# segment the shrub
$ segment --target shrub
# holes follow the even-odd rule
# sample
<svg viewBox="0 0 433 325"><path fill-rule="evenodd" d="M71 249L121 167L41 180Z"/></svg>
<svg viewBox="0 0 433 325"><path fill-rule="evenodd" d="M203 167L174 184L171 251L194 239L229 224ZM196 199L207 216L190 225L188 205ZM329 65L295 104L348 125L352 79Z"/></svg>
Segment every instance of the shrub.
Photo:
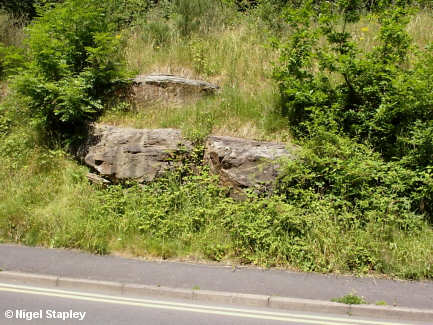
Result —
<svg viewBox="0 0 433 325"><path fill-rule="evenodd" d="M288 10L288 19L294 29L289 41L278 45L281 51L280 64L275 70L274 77L278 81L283 101L283 114L289 117L294 134L301 138L314 141L325 135L349 137L359 143L365 143L381 156L374 157L369 154L357 163L382 165L384 177L389 178L388 188L408 187L400 194L407 198L414 211L425 213L432 220L431 207L426 208L425 203L431 200L431 185L429 179L433 162L432 150L433 96L432 82L433 56L432 47L415 49L405 29L409 19L409 10L402 6L393 7L379 16L381 27L377 38L380 43L369 52L362 51L351 37L346 26L359 20L360 11L352 8L358 1L339 1L316 8L311 0L299 9ZM332 173L327 176L325 187L340 189L340 177ZM344 166L345 173L357 173L355 166ZM364 189L353 187L350 183L345 184L355 193ZM355 155L359 149L354 144L348 152ZM406 180L400 183L401 178L394 178L389 175L405 175ZM368 183L365 188L377 189L378 184ZM311 162L314 172L330 172L325 170L317 171L315 162ZM387 164L381 161L381 157L390 162L398 162L398 164ZM333 168L331 159L324 165ZM324 159L333 157L328 150ZM344 193L335 193L336 197L344 197ZM408 195L412 190L418 195ZM341 151L337 145L336 152ZM392 171L396 167L399 171Z"/></svg>
<svg viewBox="0 0 433 325"><path fill-rule="evenodd" d="M422 213L426 213L429 203L421 204L422 197L427 203L430 195L422 192L431 187L427 178L422 177L416 172L406 168L397 162L385 162L382 157L368 146L355 143L349 139L322 130L318 131L318 135L309 141L304 143L304 147L299 153L299 159L287 163L280 182L280 192L284 194L287 200L298 204L308 209L312 200L318 200L330 205L336 215L343 216L350 212L350 219L342 218L341 223L349 227L355 224L360 227L365 227L368 223L386 224L396 226L405 231L416 231L422 223Z"/></svg>
<svg viewBox="0 0 433 325"><path fill-rule="evenodd" d="M340 32L337 27L339 16L332 14L337 8L321 9L322 14L317 22L318 27L311 25L314 18L312 7L305 5L303 9L291 11L289 15L294 32L289 43L279 46L282 50L280 65L276 70L275 77L279 83L284 102L285 112L289 117L297 135L313 135L318 126L326 126L360 141L367 141L387 159L401 158L409 154L409 149L414 142L411 136L423 136L416 131L421 120L428 124L432 121L433 97L431 74L433 67L432 47L413 52L414 62L409 62L409 52L412 48L411 41L405 29L408 22L408 11L400 6L384 12L379 21L382 25L378 36L379 44L370 52L365 54L358 47L345 27ZM359 19L359 12L350 11L350 7L344 7L346 2L340 1L336 6L343 16L345 26ZM425 166L432 163L431 157L426 160L417 161L418 165ZM421 150L429 150L421 139L417 143L423 142ZM325 37L326 42L318 42Z"/></svg>
<svg viewBox="0 0 433 325"><path fill-rule="evenodd" d="M106 16L109 22L114 24L118 30L128 26L134 23L139 19L140 19L144 16L155 1L151 0L106 0L99 3L99 6L104 8L105 13L106 11Z"/></svg>
<svg viewBox="0 0 433 325"><path fill-rule="evenodd" d="M28 98L30 114L48 130L56 132L63 135L72 134L87 121L95 119L103 110L105 98L121 83L125 80L125 73L122 55L122 43L120 35L114 35L113 26L107 23L105 10L99 6L97 1L88 1L84 3L78 0L70 0L44 11L42 16L37 18L28 29L29 36L26 41L30 54L30 59L26 71L14 78L13 87L18 93Z"/></svg>

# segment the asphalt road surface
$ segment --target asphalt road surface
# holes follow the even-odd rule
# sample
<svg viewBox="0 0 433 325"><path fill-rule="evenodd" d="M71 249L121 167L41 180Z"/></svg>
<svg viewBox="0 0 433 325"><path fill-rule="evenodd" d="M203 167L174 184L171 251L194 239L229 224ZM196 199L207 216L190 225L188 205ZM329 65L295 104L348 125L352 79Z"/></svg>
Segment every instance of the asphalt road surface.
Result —
<svg viewBox="0 0 433 325"><path fill-rule="evenodd" d="M272 269L266 270L255 268L238 268L216 265L196 264L172 262L150 262L141 260L121 258L113 256L97 256L75 251L56 249L48 249L0 244L0 269L13 271L78 278L162 286L187 289L199 287L203 290L225 291L297 298L322 300L329 301L333 298L340 297L353 292L364 297L368 302L373 304L378 301L384 301L389 305L425 309L433 309L433 281L400 281L372 278L364 278L349 276L327 275L312 273L298 273Z"/></svg>
<svg viewBox="0 0 433 325"><path fill-rule="evenodd" d="M104 324L138 324L142 325L165 324L187 325L196 324L234 324L238 325L269 324L326 325L377 325L426 324L426 323L388 321L369 319L371 320L325 314L317 314L283 311L271 309L258 309L241 307L197 304L171 300L167 301L150 298L136 298L111 296L102 294L25 286L0 283L0 324L90 324L95 325Z"/></svg>

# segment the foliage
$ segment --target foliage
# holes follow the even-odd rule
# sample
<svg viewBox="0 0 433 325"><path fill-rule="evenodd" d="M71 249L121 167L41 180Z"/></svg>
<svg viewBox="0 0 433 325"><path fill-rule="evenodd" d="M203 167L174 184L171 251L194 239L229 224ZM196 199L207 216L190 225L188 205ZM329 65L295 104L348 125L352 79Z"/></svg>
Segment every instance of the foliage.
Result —
<svg viewBox="0 0 433 325"><path fill-rule="evenodd" d="M16 18L21 17L27 20L31 20L38 15L38 9L41 9L41 7L48 5L50 6L64 1L65 0L0 0L0 9L2 9L12 16Z"/></svg>
<svg viewBox="0 0 433 325"><path fill-rule="evenodd" d="M338 30L338 16L323 9L317 27L312 26L313 12L312 7L307 5L301 9L290 12L289 17L294 30L289 43L281 44L282 53L279 66L276 67L275 78L279 83L284 102L284 108L298 135L313 135L319 126L327 127L361 141L367 141L387 159L401 158L409 154L409 144L422 143L420 150L430 150L425 140L419 139L428 135L416 131L421 120L428 125L432 120L432 105L431 72L433 65L432 47L415 52L414 64L409 62L409 51L412 47L410 38L405 30L408 20L408 10L399 7L386 11L379 20L382 25L378 37L379 43L370 53L362 53L344 26L359 20L359 12L349 10L344 1L340 1L338 8L343 16L344 22L342 30ZM431 163L431 159L417 161L418 165L425 166ZM325 38L327 42L318 42L321 37ZM417 134L418 140L411 138L413 134Z"/></svg>
<svg viewBox="0 0 433 325"><path fill-rule="evenodd" d="M431 212L431 206L427 203L421 203L420 197L430 197L424 191L431 188L430 176L422 176L396 162L386 162L368 146L354 143L350 140L322 130L318 132L318 136L306 143L304 148L299 153L299 159L285 163L284 177L280 179L280 190L290 202L297 202L307 208L311 199L326 201L340 214L351 218L341 221L347 225L354 223L362 227L371 222L389 223L395 225L402 229L410 231L419 227L423 212Z"/></svg>
<svg viewBox="0 0 433 325"><path fill-rule="evenodd" d="M29 37L27 43L30 53L30 60L25 71L14 79L13 86L18 93L28 98L31 115L40 122L48 130L72 134L74 130L85 122L94 119L103 111L104 99L119 83L123 82L125 75L121 53L121 35L113 35L112 28L106 21L104 10L95 2L89 1L84 4L77 0L71 0L45 11L41 17L36 18L28 30Z"/></svg>
<svg viewBox="0 0 433 325"><path fill-rule="evenodd" d="M354 293L351 293L339 298L334 298L330 301L341 303L348 304L365 304L367 303L363 297L358 296Z"/></svg>
<svg viewBox="0 0 433 325"><path fill-rule="evenodd" d="M0 43L0 80L4 79L10 75L15 74L24 66L25 60L23 53L23 51L15 47L11 46L7 47Z"/></svg>
<svg viewBox="0 0 433 325"><path fill-rule="evenodd" d="M432 278L432 260L431 254L433 233L421 223L414 228L402 230L398 220L371 218L363 224L356 222L349 212L343 211L329 201L316 197L308 208L295 201L289 202L283 197L259 198L253 195L245 201L237 202L227 197L227 189L220 187L218 178L211 176L206 168L191 170L179 170L148 184L139 185L133 183L100 188L89 185L85 177L86 169L68 160L63 151L43 148L22 131L15 129L1 141L0 168L1 181L0 199L0 237L5 240L20 242L30 245L79 248L102 254L114 251L165 258L180 257L206 258L219 261L224 260L268 266L284 266L306 271L330 272L334 271L362 273L374 271L406 278ZM20 161L15 167L9 161Z"/></svg>
<svg viewBox="0 0 433 325"><path fill-rule="evenodd" d="M99 7L104 8L105 13L109 23L113 23L116 27L117 31L136 23L140 19L145 16L148 11L152 6L154 2L153 0L106 0L99 3Z"/></svg>
<svg viewBox="0 0 433 325"><path fill-rule="evenodd" d="M431 206L426 208L425 203L431 201L431 167L433 163L432 148L433 95L431 77L433 66L432 47L416 51L405 28L409 22L408 9L398 6L384 12L379 19L381 26L378 36L379 43L369 52L363 52L352 38L347 26L359 20L361 11L353 9L360 2L354 1L337 1L333 4L320 7L320 16L315 13L316 8L312 1L307 1L302 8L289 10L287 15L293 31L288 42L279 44L281 52L280 65L276 66L274 76L278 82L284 105L283 113L288 116L294 133L305 140L308 147L315 146L316 160L310 158L298 173L296 183L316 193L330 195L346 203L369 206L385 203L380 210L389 214L391 205L397 214L413 211L425 214L433 222ZM346 136L359 143L365 143L381 156L371 153L361 145L351 144L341 138ZM339 160L345 151L344 161ZM368 166L375 166L374 171ZM383 162L382 157L390 163ZM358 156L361 148L362 155Z"/></svg>

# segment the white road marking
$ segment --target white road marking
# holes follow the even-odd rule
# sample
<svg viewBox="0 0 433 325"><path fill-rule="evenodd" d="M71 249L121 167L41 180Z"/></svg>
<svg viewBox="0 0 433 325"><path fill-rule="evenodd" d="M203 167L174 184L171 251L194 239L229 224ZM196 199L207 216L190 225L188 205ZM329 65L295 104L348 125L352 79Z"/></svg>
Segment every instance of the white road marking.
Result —
<svg viewBox="0 0 433 325"><path fill-rule="evenodd" d="M131 298L98 294L64 290L40 288L28 286L0 283L0 291L40 295L72 299L134 306L150 308L165 309L230 316L249 318L273 320L288 322L302 322L308 324L333 325L357 325L361 324L380 325L408 325L408 324L361 320L333 317L319 316L290 313L270 312L266 311L214 306L163 301Z"/></svg>

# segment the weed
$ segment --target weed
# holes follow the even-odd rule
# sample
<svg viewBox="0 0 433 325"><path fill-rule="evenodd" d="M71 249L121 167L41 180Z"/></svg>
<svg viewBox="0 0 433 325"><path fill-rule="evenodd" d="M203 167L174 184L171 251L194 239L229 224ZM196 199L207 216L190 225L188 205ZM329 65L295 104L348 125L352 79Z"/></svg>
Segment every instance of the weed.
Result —
<svg viewBox="0 0 433 325"><path fill-rule="evenodd" d="M354 293L351 293L339 298L335 298L331 299L331 301L345 304L365 304L367 303L363 297L358 296Z"/></svg>

